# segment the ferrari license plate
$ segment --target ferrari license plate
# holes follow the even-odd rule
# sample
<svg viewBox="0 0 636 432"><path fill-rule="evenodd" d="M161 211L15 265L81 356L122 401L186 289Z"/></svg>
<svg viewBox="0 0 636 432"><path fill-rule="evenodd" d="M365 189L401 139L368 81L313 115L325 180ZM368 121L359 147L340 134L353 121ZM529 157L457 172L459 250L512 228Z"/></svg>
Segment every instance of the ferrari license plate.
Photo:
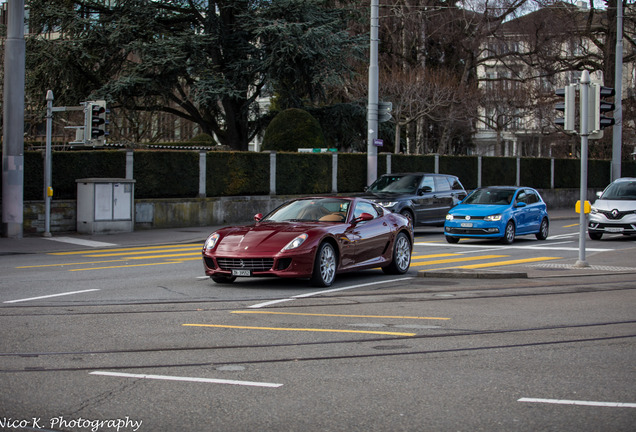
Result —
<svg viewBox="0 0 636 432"><path fill-rule="evenodd" d="M251 270L237 269L233 269L232 272L232 276L244 277L248 277L252 276Z"/></svg>
<svg viewBox="0 0 636 432"><path fill-rule="evenodd" d="M473 227L473 223L467 222L463 222L465 223L461 223L461 227L468 228Z"/></svg>

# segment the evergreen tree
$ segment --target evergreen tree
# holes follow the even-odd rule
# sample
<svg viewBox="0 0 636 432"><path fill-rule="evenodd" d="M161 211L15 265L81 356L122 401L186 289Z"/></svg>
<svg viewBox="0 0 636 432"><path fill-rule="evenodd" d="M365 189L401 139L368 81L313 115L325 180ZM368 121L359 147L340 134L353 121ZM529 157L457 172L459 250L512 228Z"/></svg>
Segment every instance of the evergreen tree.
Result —
<svg viewBox="0 0 636 432"><path fill-rule="evenodd" d="M238 150L247 150L249 142L260 129L257 99L267 90L280 91L280 99L286 106L299 105L299 101L319 102L326 85L336 82L349 71L348 60L360 54L361 40L346 33L348 10L333 6L330 0L87 0L29 0L30 28L37 36L29 38L27 49L27 74L28 92L38 101L47 89L53 89L58 105L74 105L89 98L106 98L113 107L121 107L127 110L170 113L198 124L203 133L216 135L220 143Z"/></svg>

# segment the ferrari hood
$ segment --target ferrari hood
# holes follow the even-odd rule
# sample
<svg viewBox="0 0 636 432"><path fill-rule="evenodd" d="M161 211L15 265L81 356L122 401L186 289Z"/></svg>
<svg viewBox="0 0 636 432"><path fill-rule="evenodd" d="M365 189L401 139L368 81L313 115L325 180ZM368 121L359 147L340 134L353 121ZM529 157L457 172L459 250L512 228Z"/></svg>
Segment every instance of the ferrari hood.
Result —
<svg viewBox="0 0 636 432"><path fill-rule="evenodd" d="M217 247L217 253L232 253L248 251L253 253L257 251L266 254L277 253L292 240L299 235L308 231L308 227L304 224L282 223L259 223L252 225L228 228L219 232L222 236Z"/></svg>

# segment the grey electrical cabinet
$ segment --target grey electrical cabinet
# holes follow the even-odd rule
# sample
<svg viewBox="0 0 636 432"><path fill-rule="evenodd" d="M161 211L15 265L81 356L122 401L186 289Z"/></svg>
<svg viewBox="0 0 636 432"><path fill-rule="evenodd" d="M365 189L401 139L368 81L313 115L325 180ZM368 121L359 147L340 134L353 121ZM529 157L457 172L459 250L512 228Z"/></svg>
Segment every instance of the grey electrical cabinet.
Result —
<svg viewBox="0 0 636 432"><path fill-rule="evenodd" d="M92 234L120 232L132 232L134 228L134 188L135 180L131 179L107 178L87 178L76 180L77 186L77 233Z"/></svg>

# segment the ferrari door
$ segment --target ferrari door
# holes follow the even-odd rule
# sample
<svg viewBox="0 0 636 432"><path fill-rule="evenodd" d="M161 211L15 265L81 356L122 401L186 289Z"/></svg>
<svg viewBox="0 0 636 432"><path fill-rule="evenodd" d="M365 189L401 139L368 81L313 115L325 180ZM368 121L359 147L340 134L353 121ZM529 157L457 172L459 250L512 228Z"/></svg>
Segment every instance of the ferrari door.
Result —
<svg viewBox="0 0 636 432"><path fill-rule="evenodd" d="M374 219L368 220L360 221L352 225L351 229L355 234L357 238L355 246L355 265L360 265L374 261L380 261L382 255L386 250L391 238L391 228L383 217L384 211L380 208L368 202L358 202L354 210L354 220L359 217L364 213L370 214Z"/></svg>

